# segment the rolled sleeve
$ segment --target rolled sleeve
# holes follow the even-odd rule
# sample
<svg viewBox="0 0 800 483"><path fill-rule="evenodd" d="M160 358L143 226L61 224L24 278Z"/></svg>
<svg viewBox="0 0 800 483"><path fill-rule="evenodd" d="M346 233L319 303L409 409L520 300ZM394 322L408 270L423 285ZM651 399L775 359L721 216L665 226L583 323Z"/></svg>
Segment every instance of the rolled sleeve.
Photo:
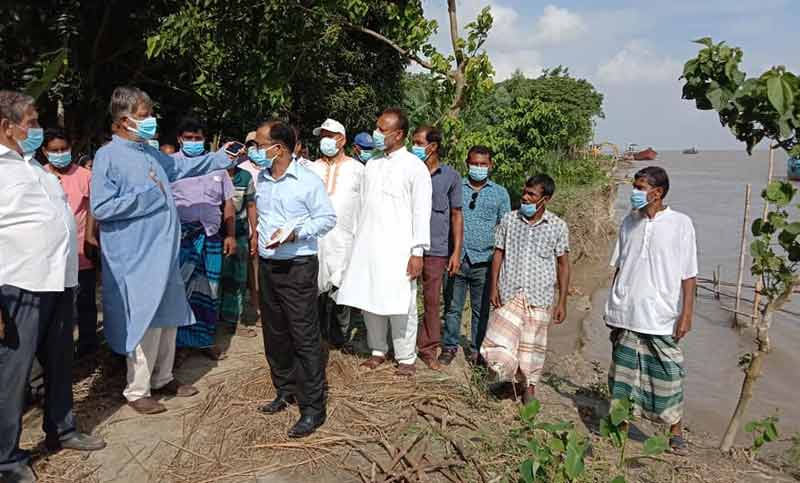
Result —
<svg viewBox="0 0 800 483"><path fill-rule="evenodd" d="M335 211L322 183L321 179L315 179L315 185L313 189L309 191L306 199L306 203L309 217L297 231L297 238L300 240L317 239L322 237L335 227L337 219Z"/></svg>

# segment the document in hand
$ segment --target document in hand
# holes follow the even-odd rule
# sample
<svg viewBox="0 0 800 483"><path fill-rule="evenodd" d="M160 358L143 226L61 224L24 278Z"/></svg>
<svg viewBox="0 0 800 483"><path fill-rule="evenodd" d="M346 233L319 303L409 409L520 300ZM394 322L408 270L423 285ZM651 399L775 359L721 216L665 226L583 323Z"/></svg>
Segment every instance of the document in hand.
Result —
<svg viewBox="0 0 800 483"><path fill-rule="evenodd" d="M277 236L270 240L268 247L279 245L285 242L294 230L299 226L300 226L303 220L301 219L293 219L287 221L277 232Z"/></svg>

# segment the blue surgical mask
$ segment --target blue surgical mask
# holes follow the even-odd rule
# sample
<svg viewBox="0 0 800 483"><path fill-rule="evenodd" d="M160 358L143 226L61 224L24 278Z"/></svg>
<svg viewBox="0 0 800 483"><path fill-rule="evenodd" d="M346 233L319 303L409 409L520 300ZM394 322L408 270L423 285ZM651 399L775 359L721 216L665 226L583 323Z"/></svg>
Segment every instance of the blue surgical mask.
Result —
<svg viewBox="0 0 800 483"><path fill-rule="evenodd" d="M187 156L192 157L201 155L205 152L205 148L204 141L182 141L182 150Z"/></svg>
<svg viewBox="0 0 800 483"><path fill-rule="evenodd" d="M520 211L524 217L529 218L533 217L536 212L538 208L536 203L521 203Z"/></svg>
<svg viewBox="0 0 800 483"><path fill-rule="evenodd" d="M147 140L147 144L148 144L157 150L160 148L160 144L158 140L156 139L149 139L151 140Z"/></svg>
<svg viewBox="0 0 800 483"><path fill-rule="evenodd" d="M35 152L42 144L44 136L43 136L43 128L27 128L27 136L25 140L17 141L24 155L29 155Z"/></svg>
<svg viewBox="0 0 800 483"><path fill-rule="evenodd" d="M638 210L644 207L648 204L647 196L647 192L634 188L631 193L630 200L631 206L633 210Z"/></svg>
<svg viewBox="0 0 800 483"><path fill-rule="evenodd" d="M72 159L71 152L67 151L62 153L53 153L44 151L50 164L57 168L64 168L70 165Z"/></svg>
<svg viewBox="0 0 800 483"><path fill-rule="evenodd" d="M426 152L426 148L422 146L414 145L411 150L413 154L419 158L420 160L425 161L428 157L427 153Z"/></svg>
<svg viewBox="0 0 800 483"><path fill-rule="evenodd" d="M359 157L362 162L366 162L373 158L374 154L372 150L367 150L361 149L359 156Z"/></svg>
<svg viewBox="0 0 800 483"><path fill-rule="evenodd" d="M248 158L254 163L260 167L264 168L268 168L272 166L272 162L268 157L267 159L266 150L260 149L252 145L248 150Z"/></svg>
<svg viewBox="0 0 800 483"><path fill-rule="evenodd" d="M469 176L472 180L480 182L484 181L488 177L489 171L488 167L469 165Z"/></svg>
<svg viewBox="0 0 800 483"><path fill-rule="evenodd" d="M136 129L128 128L128 130L134 133L142 140L146 141L152 139L155 135L157 131L157 121L155 117L150 116L142 120L137 120L133 118L128 118L137 125Z"/></svg>
<svg viewBox="0 0 800 483"><path fill-rule="evenodd" d="M385 151L385 135L377 129L373 132L372 138L373 137L374 148L379 151Z"/></svg>
<svg viewBox="0 0 800 483"><path fill-rule="evenodd" d="M332 157L336 155L339 151L337 144L335 139L330 137L325 137L320 140L320 149L323 155L327 157Z"/></svg>

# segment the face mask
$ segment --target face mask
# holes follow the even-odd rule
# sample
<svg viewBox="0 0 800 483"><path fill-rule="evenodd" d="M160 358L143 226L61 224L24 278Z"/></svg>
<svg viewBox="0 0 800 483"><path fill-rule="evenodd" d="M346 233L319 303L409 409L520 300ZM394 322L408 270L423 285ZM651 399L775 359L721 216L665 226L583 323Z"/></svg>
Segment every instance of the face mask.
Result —
<svg viewBox="0 0 800 483"><path fill-rule="evenodd" d="M151 139L146 142L155 149L158 150L160 147L159 141L155 139Z"/></svg>
<svg viewBox="0 0 800 483"><path fill-rule="evenodd" d="M202 155L205 150L204 141L182 141L182 150L186 155L190 157Z"/></svg>
<svg viewBox="0 0 800 483"><path fill-rule="evenodd" d="M56 168L63 168L68 167L72 160L71 151L61 153L57 153L45 152L49 162Z"/></svg>
<svg viewBox="0 0 800 483"><path fill-rule="evenodd" d="M372 150L365 150L361 149L359 157L361 161L366 162L373 158L374 154Z"/></svg>
<svg viewBox="0 0 800 483"><path fill-rule="evenodd" d="M26 139L17 141L24 155L31 155L42 145L43 139L43 128L27 128L27 135Z"/></svg>
<svg viewBox="0 0 800 483"><path fill-rule="evenodd" d="M489 167L475 166L470 165L469 170L469 176L472 180L480 182L485 180L488 176L489 172Z"/></svg>
<svg viewBox="0 0 800 483"><path fill-rule="evenodd" d="M533 217L536 212L538 208L536 204L534 203L529 204L525 203L521 203L520 212L527 218Z"/></svg>
<svg viewBox="0 0 800 483"><path fill-rule="evenodd" d="M429 157L426 153L426 148L421 146L414 145L412 148L412 153L420 159L420 160L425 161Z"/></svg>
<svg viewBox="0 0 800 483"><path fill-rule="evenodd" d="M267 158L267 151L276 145L273 145L266 149L258 149L257 147L253 146L248 149L248 156L251 161L260 167L265 168L271 168L274 161L278 156L278 155L272 158Z"/></svg>
<svg viewBox="0 0 800 483"><path fill-rule="evenodd" d="M649 203L647 199L647 192L634 188L631 193L630 200L631 206L633 210L638 210L644 207Z"/></svg>
<svg viewBox="0 0 800 483"><path fill-rule="evenodd" d="M327 157L332 157L336 155L339 151L337 144L335 139L330 137L323 137L320 142L320 149L323 155Z"/></svg>
<svg viewBox="0 0 800 483"><path fill-rule="evenodd" d="M127 126L127 129L137 135L142 140L146 141L151 139L155 136L157 129L157 119L151 116L140 121L132 118L128 118L137 126L135 130Z"/></svg>
<svg viewBox="0 0 800 483"><path fill-rule="evenodd" d="M373 131L373 140L375 149L379 151L385 151L385 135L378 130Z"/></svg>

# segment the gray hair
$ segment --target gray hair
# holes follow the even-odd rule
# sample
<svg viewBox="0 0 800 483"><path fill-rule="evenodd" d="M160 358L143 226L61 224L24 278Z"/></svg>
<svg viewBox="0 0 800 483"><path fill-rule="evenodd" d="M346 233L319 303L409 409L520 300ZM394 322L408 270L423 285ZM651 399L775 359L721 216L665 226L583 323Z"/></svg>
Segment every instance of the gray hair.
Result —
<svg viewBox="0 0 800 483"><path fill-rule="evenodd" d="M130 117L137 107L143 105L152 108L153 102L147 93L142 90L135 87L125 86L115 88L112 94L109 109L112 118L112 122L116 123L124 117Z"/></svg>
<svg viewBox="0 0 800 483"><path fill-rule="evenodd" d="M15 124L21 122L28 107L34 105L35 101L33 97L19 92L6 90L0 90L0 119L7 119Z"/></svg>

